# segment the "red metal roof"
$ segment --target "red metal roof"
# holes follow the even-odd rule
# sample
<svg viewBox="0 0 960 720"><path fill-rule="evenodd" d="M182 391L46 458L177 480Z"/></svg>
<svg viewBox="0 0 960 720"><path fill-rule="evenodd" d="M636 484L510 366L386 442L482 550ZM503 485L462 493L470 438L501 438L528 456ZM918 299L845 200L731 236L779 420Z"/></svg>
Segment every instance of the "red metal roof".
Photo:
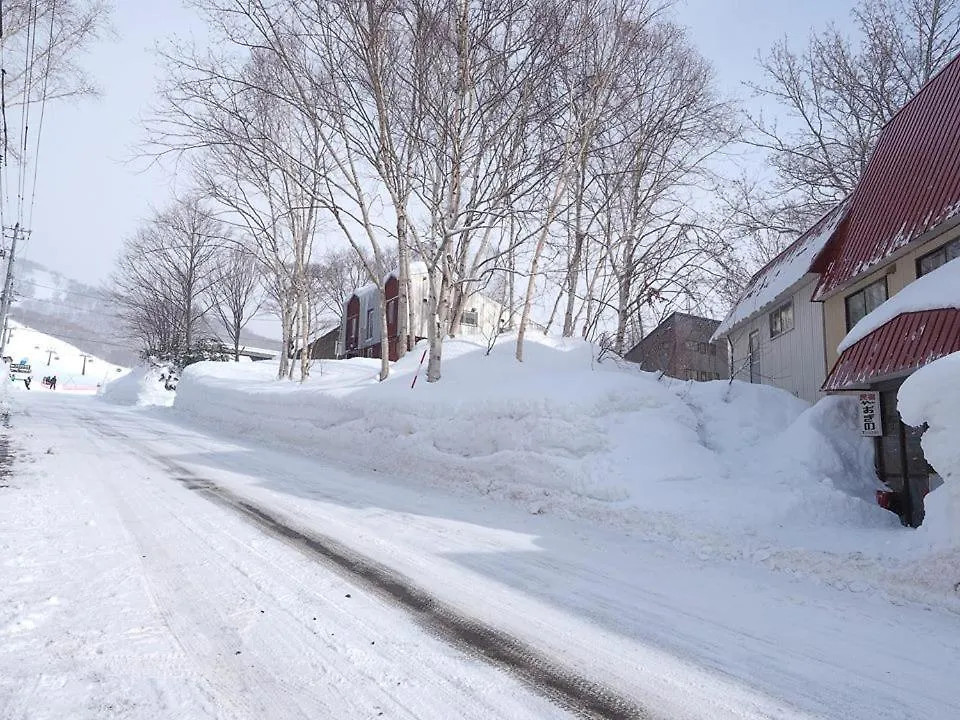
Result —
<svg viewBox="0 0 960 720"><path fill-rule="evenodd" d="M824 383L823 391L837 391L861 388L879 379L909 373L943 356L960 351L960 309L939 309L900 314L843 352Z"/></svg>
<svg viewBox="0 0 960 720"><path fill-rule="evenodd" d="M959 55L924 86L885 126L863 175L851 196L846 218L813 266L820 276L814 298L821 299L889 256L908 243L960 212L960 59Z"/></svg>

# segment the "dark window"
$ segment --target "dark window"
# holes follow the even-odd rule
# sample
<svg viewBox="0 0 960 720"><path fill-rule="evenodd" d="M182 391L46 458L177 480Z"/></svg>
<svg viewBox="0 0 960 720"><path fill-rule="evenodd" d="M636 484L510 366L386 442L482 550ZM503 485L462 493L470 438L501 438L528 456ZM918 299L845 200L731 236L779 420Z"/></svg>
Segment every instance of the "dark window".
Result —
<svg viewBox="0 0 960 720"><path fill-rule="evenodd" d="M788 301L769 314L770 337L774 338L794 328L794 321L792 301Z"/></svg>
<svg viewBox="0 0 960 720"><path fill-rule="evenodd" d="M846 309L846 326L848 332L861 319L881 304L888 299L886 276L877 281L846 297L845 301Z"/></svg>
<svg viewBox="0 0 960 720"><path fill-rule="evenodd" d="M392 325L396 325L397 321L398 307L398 298L388 301L387 310L388 322Z"/></svg>
<svg viewBox="0 0 960 720"><path fill-rule="evenodd" d="M374 325L374 308L367 309L366 324L366 339L372 339L373 335Z"/></svg>
<svg viewBox="0 0 960 720"><path fill-rule="evenodd" d="M750 383L760 383L760 336L759 331L752 331L749 335L749 361Z"/></svg>
<svg viewBox="0 0 960 720"><path fill-rule="evenodd" d="M960 237L918 259L917 264L917 276L918 278L933 271L947 262L960 256Z"/></svg>
<svg viewBox="0 0 960 720"><path fill-rule="evenodd" d="M464 312L462 322L463 325L474 326L478 326L478 312L474 307L469 310Z"/></svg>

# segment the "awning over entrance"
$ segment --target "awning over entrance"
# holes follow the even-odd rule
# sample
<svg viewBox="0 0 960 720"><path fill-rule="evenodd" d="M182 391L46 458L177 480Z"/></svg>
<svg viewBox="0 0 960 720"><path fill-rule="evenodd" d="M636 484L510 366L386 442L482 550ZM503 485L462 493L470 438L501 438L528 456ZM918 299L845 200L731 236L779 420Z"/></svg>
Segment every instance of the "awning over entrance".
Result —
<svg viewBox="0 0 960 720"><path fill-rule="evenodd" d="M868 335L842 353L823 385L825 391L840 391L864 388L875 382L911 372L943 356L960 351L960 309L938 309L901 314Z"/></svg>

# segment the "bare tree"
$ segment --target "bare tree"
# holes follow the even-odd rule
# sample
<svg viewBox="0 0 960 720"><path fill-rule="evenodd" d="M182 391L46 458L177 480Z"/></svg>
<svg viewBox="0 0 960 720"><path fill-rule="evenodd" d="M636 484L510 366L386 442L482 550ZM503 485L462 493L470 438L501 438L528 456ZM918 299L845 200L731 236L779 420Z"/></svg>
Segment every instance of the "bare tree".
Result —
<svg viewBox="0 0 960 720"><path fill-rule="evenodd" d="M202 321L209 310L210 291L216 281L215 262L218 251L226 240L224 229L206 210L197 197L188 197L157 213L125 244L114 275L114 293L130 330L146 353L156 354L179 361L196 346Z"/></svg>
<svg viewBox="0 0 960 720"><path fill-rule="evenodd" d="M750 116L751 143L764 151L776 175L769 187L750 182L740 183L731 199L744 234L766 234L759 242L760 247L769 246L767 256L774 254L852 191L864 169L883 126L934 75L960 52L960 0L860 0L851 13L859 39L855 42L833 24L811 35L805 48L798 51L782 40L760 59L765 81L750 87L761 97L776 103L782 111L775 117Z"/></svg>
<svg viewBox="0 0 960 720"><path fill-rule="evenodd" d="M230 341L235 361L239 361L242 331L260 309L264 301L261 285L261 268L255 255L246 248L234 246L221 248L213 260L213 280L210 293L212 301L212 308Z"/></svg>
<svg viewBox="0 0 960 720"><path fill-rule="evenodd" d="M271 25L278 3L250 3L248 9L228 0L199 0L197 4L206 12L221 53L206 53L180 46L168 51L169 76L161 95L160 107L151 122L150 152L160 155L168 153L191 156L200 187L226 210L225 218L241 227L252 238L265 274L265 287L281 320L284 348L278 371L280 377L293 374L289 349L309 342L312 318L309 267L321 209L330 202L320 196L328 191L326 141L313 115L318 99L304 96L299 77L290 77L286 43L296 43ZM301 355L300 380L309 377L309 357ZM250 31L259 27L276 46L269 46Z"/></svg>
<svg viewBox="0 0 960 720"><path fill-rule="evenodd" d="M2 43L6 59L2 80L3 92L8 107L22 106L26 100L35 101L44 97L48 100L95 93L95 86L78 61L85 50L106 32L111 6L103 0L7 0L2 7Z"/></svg>

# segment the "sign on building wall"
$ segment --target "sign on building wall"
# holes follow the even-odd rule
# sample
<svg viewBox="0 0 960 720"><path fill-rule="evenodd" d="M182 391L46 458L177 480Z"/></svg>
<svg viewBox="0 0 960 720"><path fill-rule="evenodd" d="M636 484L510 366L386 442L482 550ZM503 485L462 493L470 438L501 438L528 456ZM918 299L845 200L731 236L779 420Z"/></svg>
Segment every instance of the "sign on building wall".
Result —
<svg viewBox="0 0 960 720"><path fill-rule="evenodd" d="M880 393L876 391L864 391L858 393L858 397L860 413L861 432L864 437L878 437L882 435L882 423L880 411Z"/></svg>

